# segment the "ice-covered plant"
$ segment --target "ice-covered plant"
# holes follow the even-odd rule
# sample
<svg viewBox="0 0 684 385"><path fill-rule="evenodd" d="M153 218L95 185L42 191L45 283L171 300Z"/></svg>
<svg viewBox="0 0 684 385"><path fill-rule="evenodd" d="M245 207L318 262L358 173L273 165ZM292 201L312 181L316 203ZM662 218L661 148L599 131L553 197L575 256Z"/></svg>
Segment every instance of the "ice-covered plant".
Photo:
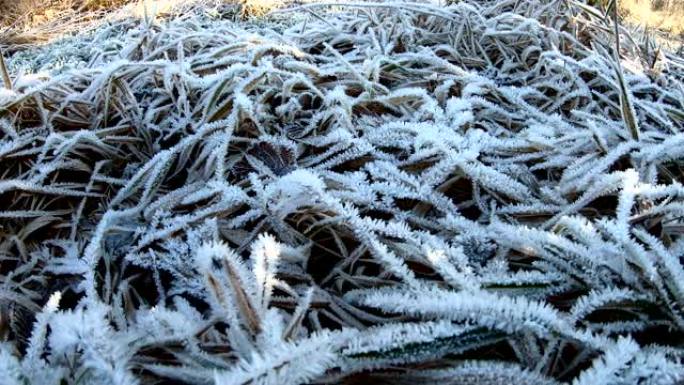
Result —
<svg viewBox="0 0 684 385"><path fill-rule="evenodd" d="M0 376L10 384L299 384L303 383L492 384L674 384L684 380L681 337L684 332L684 186L684 58L666 50L644 62L644 39L583 2L570 0L470 0L441 5L431 2L313 2L272 11L269 15L237 22L227 8L192 8L183 16L116 20L95 30L6 58L12 89L0 88ZM41 70L40 74L20 74L19 68ZM53 65L67 56L73 65Z"/></svg>

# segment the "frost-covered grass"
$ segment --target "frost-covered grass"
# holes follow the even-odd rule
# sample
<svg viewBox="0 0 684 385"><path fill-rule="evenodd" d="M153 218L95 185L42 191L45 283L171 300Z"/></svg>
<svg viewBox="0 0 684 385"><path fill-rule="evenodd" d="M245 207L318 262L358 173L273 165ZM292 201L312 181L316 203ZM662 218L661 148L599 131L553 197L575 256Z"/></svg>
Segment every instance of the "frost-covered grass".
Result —
<svg viewBox="0 0 684 385"><path fill-rule="evenodd" d="M684 221L684 59L617 28L601 12L569 0L471 1L446 6L404 2L313 4L278 11L265 18L237 23L225 8L199 9L169 20L120 20L62 42L11 56L7 65L13 89L0 89L0 375L3 384L394 384L674 384L684 379Z"/></svg>

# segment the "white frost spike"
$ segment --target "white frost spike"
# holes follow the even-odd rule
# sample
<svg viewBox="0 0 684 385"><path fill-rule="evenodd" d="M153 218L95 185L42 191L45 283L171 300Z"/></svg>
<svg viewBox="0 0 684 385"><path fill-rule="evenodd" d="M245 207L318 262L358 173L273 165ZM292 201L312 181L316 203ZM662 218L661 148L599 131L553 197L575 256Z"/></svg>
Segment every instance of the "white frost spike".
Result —
<svg viewBox="0 0 684 385"><path fill-rule="evenodd" d="M47 302L44 307L43 311L47 313L52 313L56 312L59 308L59 304L61 300L63 294L59 291L55 291L49 298Z"/></svg>
<svg viewBox="0 0 684 385"><path fill-rule="evenodd" d="M455 321L470 321L489 328L503 330L510 333L528 330L543 336L555 333L568 333L575 338L575 333L565 317L549 306L539 302L530 301L522 297L510 298L495 295L484 291L472 292L456 292L433 288L422 287L403 290L396 288L391 290L381 289L352 291L346 297L353 302L380 309L388 313L398 313L422 317L426 319L449 319Z"/></svg>
<svg viewBox="0 0 684 385"><path fill-rule="evenodd" d="M22 369L21 364L17 358L11 352L11 347L8 343L4 342L0 344L0 373L2 373L3 380L5 385L25 385L26 383L25 379L22 373Z"/></svg>
<svg viewBox="0 0 684 385"><path fill-rule="evenodd" d="M303 384L319 376L336 364L339 355L335 352L344 335L348 336L349 332L331 334L327 333L316 334L306 339L293 343L285 342L264 352L254 352L248 361L241 361L230 370L217 372L214 378L216 385L242 385L248 383L255 385L296 385Z"/></svg>
<svg viewBox="0 0 684 385"><path fill-rule="evenodd" d="M281 246L271 235L261 235L258 239L252 246L252 258L254 274L256 281L257 291L255 299L263 311L267 308L270 301L273 286L276 281L275 276L279 261L281 252Z"/></svg>
<svg viewBox="0 0 684 385"><path fill-rule="evenodd" d="M591 368L582 372L572 385L584 385L607 384L620 383L620 373L628 368L629 363L639 351L639 345L630 338L625 338L621 337L618 341L606 350L602 357L597 358Z"/></svg>

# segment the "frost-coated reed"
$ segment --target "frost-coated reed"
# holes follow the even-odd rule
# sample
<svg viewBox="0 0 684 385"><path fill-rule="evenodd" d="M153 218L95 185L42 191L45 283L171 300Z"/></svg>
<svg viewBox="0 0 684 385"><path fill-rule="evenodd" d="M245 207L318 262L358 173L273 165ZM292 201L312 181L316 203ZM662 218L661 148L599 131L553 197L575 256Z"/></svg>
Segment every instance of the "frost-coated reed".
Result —
<svg viewBox="0 0 684 385"><path fill-rule="evenodd" d="M400 2L310 4L279 10L264 18L235 22L217 9L198 9L173 19L120 20L56 43L6 58L13 89L0 89L0 383L9 385L114 384L557 384L673 384L683 380L684 258L684 60L643 34L614 26L611 16L573 0L469 1L447 5Z"/></svg>

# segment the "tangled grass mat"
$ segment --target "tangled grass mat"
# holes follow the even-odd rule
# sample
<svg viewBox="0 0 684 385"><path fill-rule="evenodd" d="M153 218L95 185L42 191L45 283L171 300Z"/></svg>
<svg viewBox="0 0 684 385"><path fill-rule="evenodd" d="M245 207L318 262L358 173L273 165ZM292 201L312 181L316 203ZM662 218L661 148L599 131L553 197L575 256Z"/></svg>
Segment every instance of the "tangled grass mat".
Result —
<svg viewBox="0 0 684 385"><path fill-rule="evenodd" d="M468 1L445 6L403 2L309 4L279 10L261 19L235 23L218 9L196 9L171 20L121 20L6 60L11 88L0 89L0 376L7 385L146 384L673 384L684 379L683 347L684 325L684 186L684 59L658 47L648 37L615 25L611 16L571 0ZM43 75L17 76L19 69L48 70Z"/></svg>

